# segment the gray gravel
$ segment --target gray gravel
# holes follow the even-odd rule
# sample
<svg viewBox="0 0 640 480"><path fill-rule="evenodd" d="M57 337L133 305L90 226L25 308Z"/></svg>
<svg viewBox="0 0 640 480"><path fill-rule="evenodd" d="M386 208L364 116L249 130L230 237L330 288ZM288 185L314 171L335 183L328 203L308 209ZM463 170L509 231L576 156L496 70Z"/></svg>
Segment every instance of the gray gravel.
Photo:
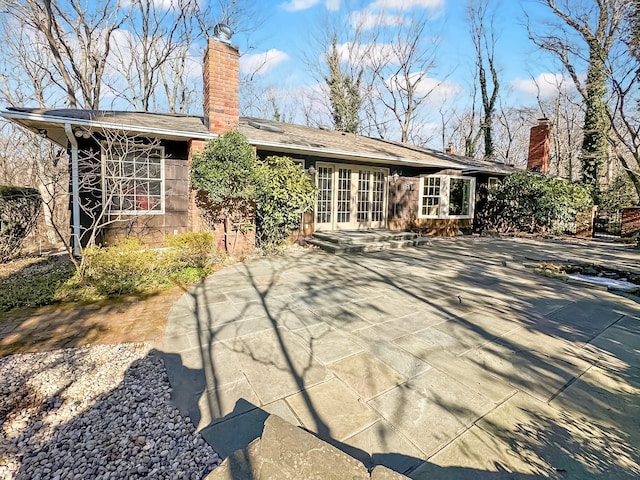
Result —
<svg viewBox="0 0 640 480"><path fill-rule="evenodd" d="M221 463L219 457L199 435L188 417L182 417L170 401L170 387L162 360L149 354L150 346L143 344L127 344L112 346L104 345L39 353L8 356L0 359L0 479L121 479L142 478L169 479L200 479Z"/></svg>

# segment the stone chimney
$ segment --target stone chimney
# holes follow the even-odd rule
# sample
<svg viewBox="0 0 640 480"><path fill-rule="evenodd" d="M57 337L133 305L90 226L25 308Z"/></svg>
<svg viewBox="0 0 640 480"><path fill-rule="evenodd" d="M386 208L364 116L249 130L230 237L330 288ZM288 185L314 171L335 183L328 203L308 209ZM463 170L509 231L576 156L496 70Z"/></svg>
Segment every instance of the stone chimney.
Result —
<svg viewBox="0 0 640 480"><path fill-rule="evenodd" d="M540 118L536 126L532 127L530 133L529 153L527 163L527 169L533 171L545 174L549 173L549 162L551 142L551 122L546 118Z"/></svg>
<svg viewBox="0 0 640 480"><path fill-rule="evenodd" d="M209 39L204 58L203 69L204 115L206 125L211 133L222 134L238 125L239 121L239 98L238 94L239 78L239 53L238 48L230 45L231 31L228 26L220 24L214 28L215 37Z"/></svg>

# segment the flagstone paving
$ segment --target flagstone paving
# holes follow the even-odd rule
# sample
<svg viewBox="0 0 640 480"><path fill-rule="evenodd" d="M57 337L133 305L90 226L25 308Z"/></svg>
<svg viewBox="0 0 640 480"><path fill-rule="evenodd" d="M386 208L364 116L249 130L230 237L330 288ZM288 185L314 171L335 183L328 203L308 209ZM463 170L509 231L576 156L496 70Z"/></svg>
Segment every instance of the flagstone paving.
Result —
<svg viewBox="0 0 640 480"><path fill-rule="evenodd" d="M510 239L458 238L434 240L420 247L340 257L312 250L294 252L281 257L254 260L223 269L181 297L170 313L162 346L176 404L192 418L204 436L223 457L261 436L263 423L271 412L314 433L371 467L379 463L415 479L640 478L640 299L572 285L533 274L522 265L531 259L589 261L623 269L640 269L640 251L591 243L578 244Z"/></svg>

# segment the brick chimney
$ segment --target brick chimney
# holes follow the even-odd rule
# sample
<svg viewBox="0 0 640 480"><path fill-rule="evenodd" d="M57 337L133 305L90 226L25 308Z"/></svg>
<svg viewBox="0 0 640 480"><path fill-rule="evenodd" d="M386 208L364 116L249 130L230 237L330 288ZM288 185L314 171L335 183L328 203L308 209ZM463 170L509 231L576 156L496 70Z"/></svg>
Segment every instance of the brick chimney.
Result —
<svg viewBox="0 0 640 480"><path fill-rule="evenodd" d="M236 127L239 122L239 99L238 95L239 77L239 49L230 44L231 32L227 25L217 25L214 30L215 37L209 39L204 58L203 71L204 115L206 123L210 132L220 134Z"/></svg>
<svg viewBox="0 0 640 480"><path fill-rule="evenodd" d="M445 153L450 154L455 154L457 153L455 145L453 143L449 143L445 149Z"/></svg>
<svg viewBox="0 0 640 480"><path fill-rule="evenodd" d="M527 169L533 171L545 174L549 173L549 162L551 142L551 122L546 118L540 118L536 126L532 127L530 133L529 153L527 163Z"/></svg>

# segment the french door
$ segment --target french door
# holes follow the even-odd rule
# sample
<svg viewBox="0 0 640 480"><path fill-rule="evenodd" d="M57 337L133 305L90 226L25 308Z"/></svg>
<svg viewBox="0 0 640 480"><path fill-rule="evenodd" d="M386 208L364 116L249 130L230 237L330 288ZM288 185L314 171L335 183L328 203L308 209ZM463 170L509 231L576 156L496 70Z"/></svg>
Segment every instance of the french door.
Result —
<svg viewBox="0 0 640 480"><path fill-rule="evenodd" d="M388 169L383 168L341 164L320 163L316 164L318 195L315 214L315 230L324 230L382 228L386 227L387 189Z"/></svg>

